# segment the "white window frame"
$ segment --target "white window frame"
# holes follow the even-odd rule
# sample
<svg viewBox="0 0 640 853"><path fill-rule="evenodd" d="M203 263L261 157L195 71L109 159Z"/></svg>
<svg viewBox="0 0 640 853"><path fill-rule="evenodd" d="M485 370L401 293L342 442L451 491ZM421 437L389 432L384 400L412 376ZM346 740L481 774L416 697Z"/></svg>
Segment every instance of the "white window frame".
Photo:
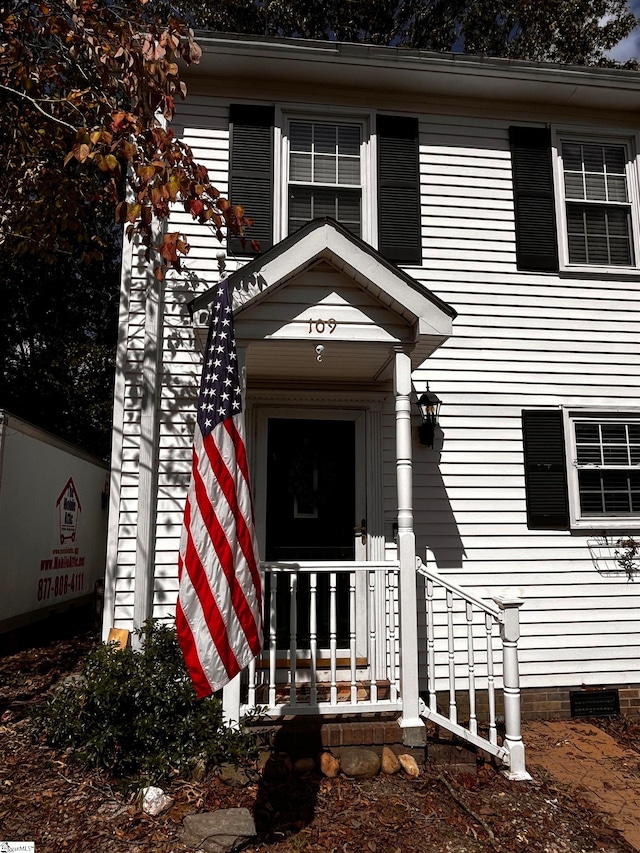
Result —
<svg viewBox="0 0 640 853"><path fill-rule="evenodd" d="M575 431L575 423L579 421L598 423L611 422L640 423L640 409L618 408L600 409L596 408L564 407L563 412L570 522L571 529L623 529L640 528L640 513L620 515L583 515L580 504L578 474L579 470L640 470L640 463L636 466L604 466L596 465L578 466L577 461L577 447Z"/></svg>
<svg viewBox="0 0 640 853"><path fill-rule="evenodd" d="M275 210L281 213L274 217L274 239L276 243L288 236L289 137L288 130L290 121L326 122L330 124L358 125L361 129L360 161L361 165L361 239L377 249L377 192L376 164L375 115L373 111L356 111L340 108L332 108L329 113L325 107L307 107L300 109L292 106L279 108L276 113L274 180L274 200Z"/></svg>
<svg viewBox="0 0 640 853"><path fill-rule="evenodd" d="M594 274L594 271L609 275L623 275L640 271L640 193L638 159L640 134L630 131L585 129L574 128L556 128L553 132L553 154L556 214L558 229L560 271ZM585 144L620 145L625 146L627 157L626 175L631 211L631 236L633 259L633 264L629 266L615 265L577 264L569 262L568 234L562 153L562 142L580 142Z"/></svg>

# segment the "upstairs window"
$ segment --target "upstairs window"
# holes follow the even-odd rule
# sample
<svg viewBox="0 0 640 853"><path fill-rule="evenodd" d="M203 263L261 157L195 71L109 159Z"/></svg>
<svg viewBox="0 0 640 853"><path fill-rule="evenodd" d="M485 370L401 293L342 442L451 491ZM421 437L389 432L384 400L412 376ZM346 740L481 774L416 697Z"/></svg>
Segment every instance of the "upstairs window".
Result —
<svg viewBox="0 0 640 853"><path fill-rule="evenodd" d="M518 269L537 272L591 272L594 268L614 274L638 271L640 258L640 211L638 207L638 191L637 146L635 137L579 136L567 130L553 131L547 127L513 126L509 128L512 165L516 243L516 261Z"/></svg>
<svg viewBox="0 0 640 853"><path fill-rule="evenodd" d="M628 155L625 144L600 144L564 140L561 144L561 153L565 197L568 256L569 264L608 266L631 266L635 265L632 231L632 211L627 172Z"/></svg>
<svg viewBox="0 0 640 853"><path fill-rule="evenodd" d="M244 206L254 223L245 240L230 238L228 245L233 255L255 257L252 241L257 241L263 253L313 219L327 217L335 219L392 263L404 265L419 265L422 260L422 228L420 203L419 124L418 117L343 111L340 115L319 115L294 112L294 107L277 108L272 104L231 104L229 110L230 139L229 198ZM390 198L395 209L403 211L400 219L389 213Z"/></svg>
<svg viewBox="0 0 640 853"><path fill-rule="evenodd" d="M288 134L289 146L288 169L288 233L292 234L310 220L320 217L332 217L360 238L362 230L362 127L358 125L292 119L289 123Z"/></svg>

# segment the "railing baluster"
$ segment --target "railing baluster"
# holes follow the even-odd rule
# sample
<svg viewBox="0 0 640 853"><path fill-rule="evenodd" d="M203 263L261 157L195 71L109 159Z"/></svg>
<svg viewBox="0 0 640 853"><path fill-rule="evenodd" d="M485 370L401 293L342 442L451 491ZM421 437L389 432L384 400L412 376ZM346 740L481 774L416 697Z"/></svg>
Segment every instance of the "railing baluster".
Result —
<svg viewBox="0 0 640 853"><path fill-rule="evenodd" d="M256 707L256 660L252 659L249 664L248 671L248 684L247 707L252 708Z"/></svg>
<svg viewBox="0 0 640 853"><path fill-rule="evenodd" d="M330 701L332 705L337 705L338 690L337 689L337 576L335 572L331 572L329 577L330 619L330 670L331 674L330 691Z"/></svg>
<svg viewBox="0 0 640 853"><path fill-rule="evenodd" d="M315 572L310 574L310 664L311 668L310 679L310 703L315 706L318 700L317 689L317 575Z"/></svg>
<svg viewBox="0 0 640 853"><path fill-rule="evenodd" d="M370 702L377 703L376 655L376 636L375 613L376 591L376 574L373 570L369 572L369 664L370 684Z"/></svg>
<svg viewBox="0 0 640 853"><path fill-rule="evenodd" d="M400 586L399 571L395 573L394 584L394 616L396 628L395 637L395 651L394 662L396 681L396 694L401 702L401 682L400 659L401 652L400 635Z"/></svg>
<svg viewBox="0 0 640 853"><path fill-rule="evenodd" d="M488 699L489 721L489 742L497 746L496 706L495 693L494 659L493 661L493 629L494 619L489 613L485 613L485 620L486 641L487 649L487 685Z"/></svg>
<svg viewBox="0 0 640 853"><path fill-rule="evenodd" d="M386 650L387 658L387 675L390 686L390 701L396 703L399 691L397 682L396 663L396 617L395 594L396 572L385 572L385 622L387 642Z"/></svg>
<svg viewBox="0 0 640 853"><path fill-rule="evenodd" d="M290 648L289 652L290 656L289 666L290 678L290 706L295 707L297 703L296 681L297 673L297 578L297 572L292 572L290 576Z"/></svg>
<svg viewBox="0 0 640 853"><path fill-rule="evenodd" d="M466 608L468 660L469 700L469 730L476 736L478 729L477 723L476 704L475 669L473 626L473 610L471 602L466 602Z"/></svg>
<svg viewBox="0 0 640 853"><path fill-rule="evenodd" d="M350 665L351 687L351 700L352 704L357 704L358 699L357 692L357 660L356 637L356 574L353 572L349 574L349 608L350 630Z"/></svg>
<svg viewBox="0 0 640 853"><path fill-rule="evenodd" d="M244 712L262 702L267 705L272 716L294 713L337 713L344 709L401 711L401 696L399 668L398 562L381 561L330 561L262 564L270 586L265 601L265 652L248 670L248 686L242 706ZM358 668L358 654L365 653L371 668L371 688L363 696L360 679L369 681L369 673ZM326 672L327 695L320 691L319 669ZM283 617L282 607L287 594L286 627L277 620ZM348 637L342 638L343 622L348 620ZM342 681L349 685L345 696L339 692ZM381 687L389 678L389 691L383 693ZM286 658L287 670L282 669L282 658ZM328 637L321 640L320 628ZM378 607L384 607L384 613L378 613ZM304 624L305 638L300 636ZM348 651L337 647L348 645ZM358 648L364 642L366 650ZM299 687L304 676L304 688Z"/></svg>
<svg viewBox="0 0 640 853"><path fill-rule="evenodd" d="M450 590L446 590L448 646L448 662L449 684L449 717L452 723L457 723L457 709L455 685L455 658L454 635L453 610L453 594Z"/></svg>
<svg viewBox="0 0 640 853"><path fill-rule="evenodd" d="M269 703L270 707L275 707L277 698L276 693L276 666L277 644L277 598L278 576L277 572L271 572L270 611L269 652Z"/></svg>
<svg viewBox="0 0 640 853"><path fill-rule="evenodd" d="M433 711L437 711L437 700L435 674L435 637L434 614L434 588L433 581L429 578L426 579L427 595L427 654L429 707Z"/></svg>

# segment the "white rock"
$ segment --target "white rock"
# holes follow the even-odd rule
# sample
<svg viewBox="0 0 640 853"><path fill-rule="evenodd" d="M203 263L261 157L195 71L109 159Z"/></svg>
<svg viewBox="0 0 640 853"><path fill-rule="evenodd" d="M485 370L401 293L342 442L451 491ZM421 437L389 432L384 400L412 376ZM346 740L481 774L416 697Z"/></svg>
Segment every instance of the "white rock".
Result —
<svg viewBox="0 0 640 853"><path fill-rule="evenodd" d="M146 813L152 816L156 816L172 806L174 799L165 794L163 790L158 787L151 786L146 788L142 789L142 810Z"/></svg>

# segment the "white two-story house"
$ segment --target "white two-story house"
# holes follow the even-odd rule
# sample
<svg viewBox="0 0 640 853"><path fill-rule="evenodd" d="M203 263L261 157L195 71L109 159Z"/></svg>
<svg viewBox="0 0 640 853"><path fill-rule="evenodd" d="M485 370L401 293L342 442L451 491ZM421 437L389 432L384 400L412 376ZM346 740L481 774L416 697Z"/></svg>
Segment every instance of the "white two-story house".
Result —
<svg viewBox="0 0 640 853"><path fill-rule="evenodd" d="M245 413L265 589L265 650L239 687L242 705L264 704L275 714L394 709L409 733L427 716L473 733L486 709L489 741L495 744L504 678L506 714L520 684L523 712L541 715L576 713L619 701L623 710L640 707L639 613L630 536L640 535L640 88L636 72L556 66L337 43L206 36L202 64L189 71L189 93L173 126L208 168L214 184L256 220L249 236L261 243L258 256L236 239L222 246L207 228L177 210L171 228L186 233L191 249L184 270L160 287L134 245L123 262L104 628L138 626L149 616L172 619L177 595L177 559L211 289L224 274L234 292L236 337L246 375Z"/></svg>

